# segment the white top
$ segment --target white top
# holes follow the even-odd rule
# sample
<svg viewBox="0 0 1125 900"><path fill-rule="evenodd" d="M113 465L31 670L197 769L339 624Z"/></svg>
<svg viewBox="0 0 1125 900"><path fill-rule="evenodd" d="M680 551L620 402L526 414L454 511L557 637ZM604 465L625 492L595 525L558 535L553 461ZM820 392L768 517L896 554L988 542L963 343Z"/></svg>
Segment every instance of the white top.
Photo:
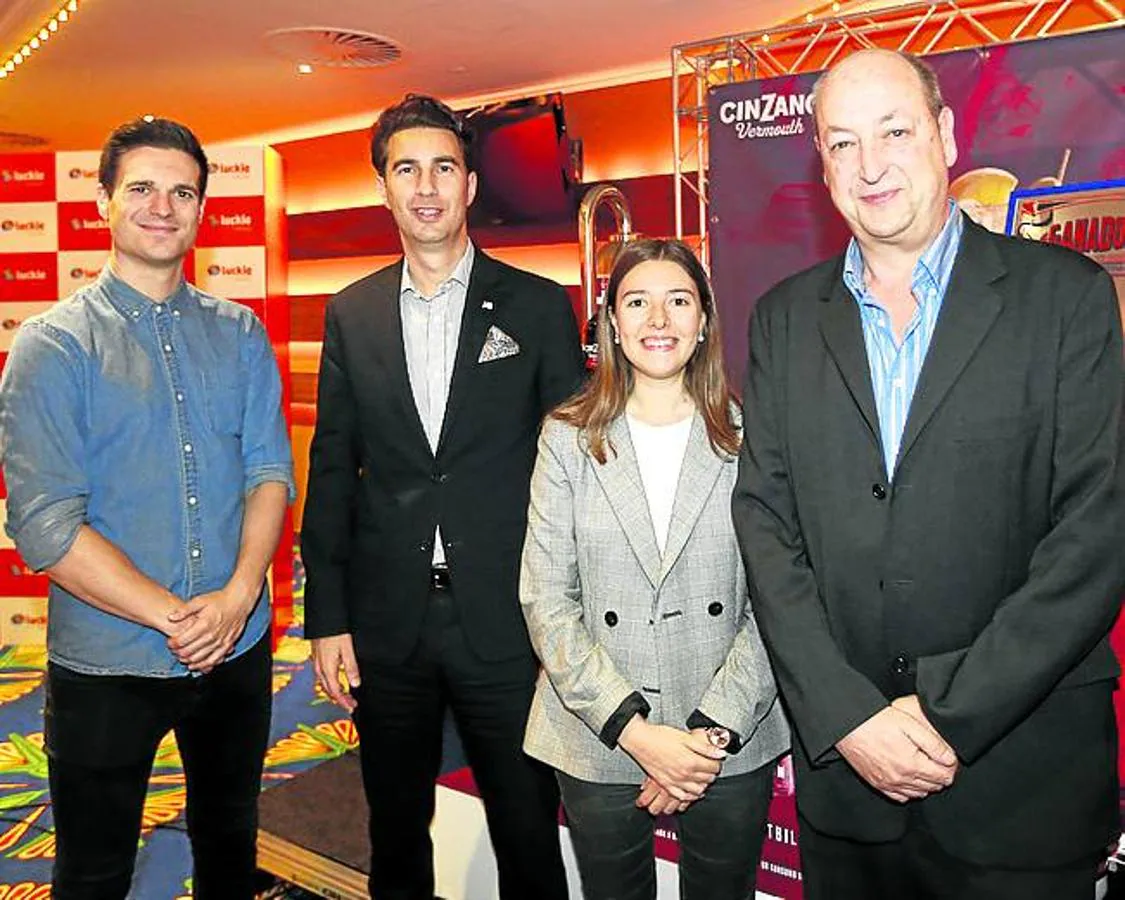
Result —
<svg viewBox="0 0 1125 900"><path fill-rule="evenodd" d="M626 419L635 451L659 551L663 554L669 528L679 476L690 434L694 416L689 416L681 421L666 425L649 425L626 413Z"/></svg>
<svg viewBox="0 0 1125 900"><path fill-rule="evenodd" d="M403 343L409 381L416 408L432 451L436 454L445 414L454 363L457 355L460 331L475 254L473 243L469 240L464 254L448 277L431 297L424 296L414 285L407 263L403 259L400 289L400 305ZM436 528L432 564L441 566L446 562L440 528Z"/></svg>

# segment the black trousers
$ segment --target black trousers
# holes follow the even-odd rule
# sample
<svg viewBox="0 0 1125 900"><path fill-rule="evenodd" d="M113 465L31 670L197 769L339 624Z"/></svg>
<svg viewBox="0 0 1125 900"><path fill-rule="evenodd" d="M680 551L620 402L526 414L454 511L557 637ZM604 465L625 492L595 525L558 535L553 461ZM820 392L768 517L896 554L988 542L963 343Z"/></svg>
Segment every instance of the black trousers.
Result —
<svg viewBox="0 0 1125 900"><path fill-rule="evenodd" d="M749 773L719 778L709 786L704 796L674 818L680 842L679 883L681 900L753 900L772 789L773 767L768 765ZM654 850L655 817L634 805L640 785L589 783L560 772L558 776L586 900L655 900L657 893Z"/></svg>
<svg viewBox="0 0 1125 900"><path fill-rule="evenodd" d="M375 900L431 900L434 894L433 850L429 830L435 806L435 780L440 773L443 718L450 708L483 801L490 836L497 863L500 895L503 900L567 900L567 891L558 833L559 792L551 770L523 754L521 746L538 666L531 655L501 662L481 662L468 647L459 621L456 595L448 589L430 591L425 622L418 645L405 663L390 665L360 658L361 685L352 692L358 704L353 717L359 734L364 787L369 806L372 854L369 889Z"/></svg>
<svg viewBox="0 0 1125 900"><path fill-rule="evenodd" d="M942 849L919 816L912 816L905 836L894 842L871 844L830 836L816 830L801 816L799 837L805 900L843 900L848 897L869 900L1075 900L1093 900L1099 857L1064 866L1039 869L1005 869L981 867L949 855Z"/></svg>
<svg viewBox="0 0 1125 900"><path fill-rule="evenodd" d="M182 760L187 786L187 828L192 848L194 896L200 900L248 900L254 896L257 803L271 716L271 656L268 634L248 652L219 666L205 676L167 679L81 674L54 664L48 665L45 718L49 779L57 843L52 888L56 900L121 900L130 889L142 822L142 810L157 747L169 730L174 731Z"/></svg>

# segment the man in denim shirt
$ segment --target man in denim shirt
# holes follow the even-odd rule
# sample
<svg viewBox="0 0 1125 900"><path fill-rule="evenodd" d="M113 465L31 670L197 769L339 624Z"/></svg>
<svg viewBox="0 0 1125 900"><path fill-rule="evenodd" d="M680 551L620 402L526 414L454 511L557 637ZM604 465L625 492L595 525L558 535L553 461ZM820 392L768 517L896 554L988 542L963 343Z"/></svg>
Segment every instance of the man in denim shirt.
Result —
<svg viewBox="0 0 1125 900"><path fill-rule="evenodd" d="M183 279L182 265L202 218L208 163L195 135L177 123L157 119L124 124L109 137L100 160L98 205L114 239L110 260L96 282L26 323L17 336L0 387L0 453L9 492L7 528L28 565L50 575L46 736L57 845L53 892L56 899L125 897L130 887L147 784L158 743L174 729L189 785L188 828L195 860L195 896L252 897L255 865L256 803L270 720L269 596L265 580L293 483L278 371L263 326L247 308L199 292Z"/></svg>

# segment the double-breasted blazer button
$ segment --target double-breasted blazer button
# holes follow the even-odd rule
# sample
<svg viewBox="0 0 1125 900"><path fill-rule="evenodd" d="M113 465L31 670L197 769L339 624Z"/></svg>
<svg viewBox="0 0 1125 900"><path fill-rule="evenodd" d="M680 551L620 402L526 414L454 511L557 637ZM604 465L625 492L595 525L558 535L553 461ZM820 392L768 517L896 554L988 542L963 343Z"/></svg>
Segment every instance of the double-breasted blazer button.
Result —
<svg viewBox="0 0 1125 900"><path fill-rule="evenodd" d="M722 614L724 608L722 603L714 600L707 608L709 615L716 617Z"/></svg>
<svg viewBox="0 0 1125 900"><path fill-rule="evenodd" d="M618 614L611 610L605 613L604 620L607 626L614 627L618 624Z"/></svg>
<svg viewBox="0 0 1125 900"><path fill-rule="evenodd" d="M873 484L871 489L873 497L878 500L882 500L886 498L887 494L887 489L883 484L879 483Z"/></svg>
<svg viewBox="0 0 1125 900"><path fill-rule="evenodd" d="M893 673L897 675L904 675L908 673L909 669L909 662L906 656L902 654L900 654L893 659L891 667Z"/></svg>

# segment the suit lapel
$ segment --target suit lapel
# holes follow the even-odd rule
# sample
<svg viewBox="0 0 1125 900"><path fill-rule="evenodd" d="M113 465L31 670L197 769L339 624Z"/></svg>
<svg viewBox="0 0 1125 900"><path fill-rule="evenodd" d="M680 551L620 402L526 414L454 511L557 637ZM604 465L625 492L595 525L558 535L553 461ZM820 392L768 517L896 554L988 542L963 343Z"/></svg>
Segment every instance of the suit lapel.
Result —
<svg viewBox="0 0 1125 900"><path fill-rule="evenodd" d="M464 402L473 369L478 365L477 361L489 327L494 320L499 298L495 291L499 270L494 261L476 248L458 339L458 347L447 400L438 447L439 454L447 442L456 418ZM491 300L493 307L491 311L481 308L485 300Z"/></svg>
<svg viewBox="0 0 1125 900"><path fill-rule="evenodd" d="M402 405L406 422L427 452L431 452L422 422L415 403L406 362L400 298L403 260L387 269L385 279L374 293L374 314L375 327L370 329L375 346L376 359L381 360L388 374L388 387L398 398Z"/></svg>
<svg viewBox="0 0 1125 900"><path fill-rule="evenodd" d="M696 411L681 467L661 567L660 579L664 578L672 567L683 550L712 492L722 470L723 462L711 448L703 417Z"/></svg>
<svg viewBox="0 0 1125 900"><path fill-rule="evenodd" d="M849 392L867 427L871 440L882 458L879 422L858 305L843 282L842 264L835 269L832 279L822 298L819 320L820 330L828 350Z"/></svg>
<svg viewBox="0 0 1125 900"><path fill-rule="evenodd" d="M593 463L593 469L628 543L647 577L655 588L659 583L661 566L660 555L656 544L655 535L634 449L624 414L611 423L607 435L616 453L609 450L605 464Z"/></svg>
<svg viewBox="0 0 1125 900"><path fill-rule="evenodd" d="M896 470L974 354L1001 310L1003 297L991 284L1006 274L1006 268L997 251L993 236L966 218L961 244L905 424Z"/></svg>

